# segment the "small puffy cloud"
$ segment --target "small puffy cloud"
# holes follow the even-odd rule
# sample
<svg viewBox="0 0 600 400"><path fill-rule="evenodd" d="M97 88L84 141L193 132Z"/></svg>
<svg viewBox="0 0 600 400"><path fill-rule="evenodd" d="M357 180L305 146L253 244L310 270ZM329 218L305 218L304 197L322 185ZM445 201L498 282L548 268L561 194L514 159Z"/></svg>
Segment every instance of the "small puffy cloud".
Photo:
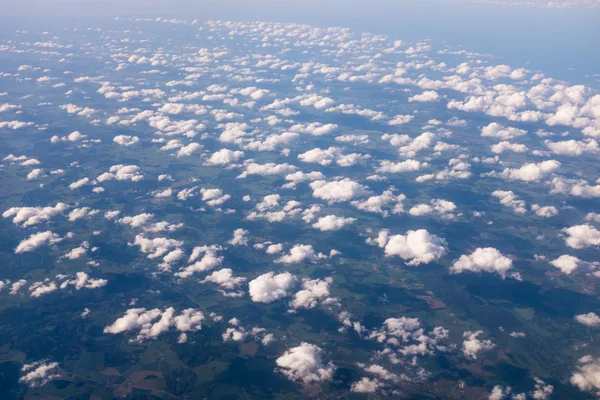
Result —
<svg viewBox="0 0 600 400"><path fill-rule="evenodd" d="M411 121L414 117L413 115L397 115L387 123L392 126L402 125L407 123Z"/></svg>
<svg viewBox="0 0 600 400"><path fill-rule="evenodd" d="M297 278L288 272L282 273L277 275L273 272L268 272L249 282L249 293L253 302L270 303L287 296L288 295L288 291L294 283Z"/></svg>
<svg viewBox="0 0 600 400"><path fill-rule="evenodd" d="M326 149L315 148L299 155L298 158L305 163L315 163L324 166L330 165L333 161L339 165L345 167L352 166L361 160L370 158L371 156L355 153L344 155L341 148L335 147L330 147Z"/></svg>
<svg viewBox="0 0 600 400"><path fill-rule="evenodd" d="M331 250L329 257L322 253L316 253L312 246L312 245L297 244L290 249L289 253L283 255L275 261L279 263L290 264L295 264L300 263L305 261L314 261L318 259L322 259L334 256L339 253L335 250Z"/></svg>
<svg viewBox="0 0 600 400"><path fill-rule="evenodd" d="M559 212L557 208L553 206L541 206L537 204L535 204L531 206L532 212L533 210L536 214L536 215L544 218L548 218L553 217L559 214Z"/></svg>
<svg viewBox="0 0 600 400"><path fill-rule="evenodd" d="M296 166L285 163L281 164L270 163L262 164L250 163L245 166L245 169L237 178L243 179L251 175L268 176L276 175L287 174L294 172L298 169Z"/></svg>
<svg viewBox="0 0 600 400"><path fill-rule="evenodd" d="M27 180L34 180L42 177L45 176L44 173L43 169L39 168L34 168L36 169L31 170L26 177Z"/></svg>
<svg viewBox="0 0 600 400"><path fill-rule="evenodd" d="M186 157L190 156L203 148L204 146L198 143L193 142L185 146L180 147L177 152L176 155L178 158L182 157Z"/></svg>
<svg viewBox="0 0 600 400"><path fill-rule="evenodd" d="M66 136L66 139L64 137L63 140L66 140L67 140L71 142L75 142L80 141L87 137L88 136L81 133L79 131L75 131Z"/></svg>
<svg viewBox="0 0 600 400"><path fill-rule="evenodd" d="M128 225L133 228L137 228L142 227L150 223L154 219L154 214L150 213L142 213L134 216L127 216L120 219L116 221L121 224Z"/></svg>
<svg viewBox="0 0 600 400"><path fill-rule="evenodd" d="M226 165L237 161L244 156L244 152L240 151L234 151L224 148L217 151L210 156L207 161L207 164L214 165Z"/></svg>
<svg viewBox="0 0 600 400"><path fill-rule="evenodd" d="M429 204L419 204L411 208L408 212L411 215L415 216L436 215L442 218L447 219L452 219L456 216L452 213L456 210L456 206L453 202L442 199L432 199Z"/></svg>
<svg viewBox="0 0 600 400"><path fill-rule="evenodd" d="M210 270L222 264L224 257L217 255L217 251L221 250L221 248L217 246L196 246L193 250L188 262L193 263L175 274L177 276L181 278L187 278L198 272L202 272ZM200 260L196 261L201 255L203 256Z"/></svg>
<svg viewBox="0 0 600 400"><path fill-rule="evenodd" d="M391 161L387 160L381 161L380 166L376 170L376 172L381 173L397 173L417 171L421 168L422 164L421 162L414 160L411 159L395 163Z"/></svg>
<svg viewBox="0 0 600 400"><path fill-rule="evenodd" d="M222 287L222 288L231 290L237 287L246 280L246 278L240 277L233 277L233 273L231 269L226 268L213 272L199 283L204 283L211 282L216 284Z"/></svg>
<svg viewBox="0 0 600 400"><path fill-rule="evenodd" d="M233 231L233 237L228 243L234 246L247 246L248 242L248 238L247 236L249 232L247 230L243 229L240 228Z"/></svg>
<svg viewBox="0 0 600 400"><path fill-rule="evenodd" d="M210 206L219 206L223 204L223 203L231 198L231 196L227 194L223 194L221 190L217 188L209 189L205 188L201 188L200 193L202 196L202 200L206 202Z"/></svg>
<svg viewBox="0 0 600 400"><path fill-rule="evenodd" d="M394 195L392 190L386 190L381 195L373 196L361 201L352 201L351 205L362 211L377 213L385 217L389 215L390 211L385 208L391 207L391 214L401 214L404 210L402 201L406 199L405 194Z"/></svg>
<svg viewBox="0 0 600 400"><path fill-rule="evenodd" d="M422 93L408 98L408 102L433 102L438 101L440 97L438 93L434 91L426 91Z"/></svg>
<svg viewBox="0 0 600 400"><path fill-rule="evenodd" d="M49 362L46 360L41 360L30 364L26 364L20 369L23 374L19 380L20 383L24 383L30 387L37 387L42 386L59 377L58 370L59 363L55 362Z"/></svg>
<svg viewBox="0 0 600 400"><path fill-rule="evenodd" d="M547 175L556 171L561 166L560 162L553 160L547 160L539 163L529 163L525 164L519 168L505 168L500 174L501 177L508 180L518 180L528 182L535 182L540 180Z"/></svg>
<svg viewBox="0 0 600 400"><path fill-rule="evenodd" d="M320 279L304 279L302 286L303 289L296 293L290 305L293 309L304 308L312 309L320 302L334 300L329 298L330 293L329 286L333 281L332 278L327 278L322 280Z"/></svg>
<svg viewBox="0 0 600 400"><path fill-rule="evenodd" d="M600 316L592 312L585 314L580 314L575 316L575 320L580 323L587 326L592 327L596 327L600 326Z"/></svg>
<svg viewBox="0 0 600 400"><path fill-rule="evenodd" d="M145 308L135 308L127 310L123 316L119 318L112 324L104 328L104 333L117 334L133 330L138 332L136 338L131 340L133 342L142 342L149 339L155 339L162 334L166 332L172 327L181 332L197 331L201 329L201 324L205 317L203 313L194 309L186 309L179 315L175 316L175 312L174 308L170 307L163 311L159 309L146 310Z"/></svg>
<svg viewBox="0 0 600 400"><path fill-rule="evenodd" d="M577 369L572 375L570 379L571 384L578 387L580 390L594 392L598 393L600 390L600 360L588 355L579 359Z"/></svg>
<svg viewBox="0 0 600 400"><path fill-rule="evenodd" d="M328 134L333 132L338 129L338 125L334 124L322 124L317 122L313 122L305 125L300 124L294 125L290 127L289 131L299 133L309 134L315 136L320 136Z"/></svg>
<svg viewBox="0 0 600 400"><path fill-rule="evenodd" d="M90 182L90 179L86 177L84 178L83 178L70 184L69 187L72 190L74 190L82 187L86 185Z"/></svg>
<svg viewBox="0 0 600 400"><path fill-rule="evenodd" d="M137 182L143 179L143 176L140 171L140 167L135 165L128 165L118 164L110 167L109 172L103 173L95 179L99 182L102 182L114 179L121 181L125 181L128 180L133 182Z"/></svg>
<svg viewBox="0 0 600 400"><path fill-rule="evenodd" d="M510 151L518 153L524 153L529 149L525 145L516 143L512 143L507 141L503 141L489 147L493 153L500 154L506 151Z"/></svg>
<svg viewBox="0 0 600 400"><path fill-rule="evenodd" d="M588 224L584 224L582 225L578 225L572 226L568 228L562 229L568 236L564 239L567 246L576 249L581 249L588 247L596 246L600 245L600 231L594 227Z"/></svg>
<svg viewBox="0 0 600 400"><path fill-rule="evenodd" d="M106 219L111 220L115 218L119 215L120 215L120 211L116 210L111 210L113 211L109 211L105 212L104 217Z"/></svg>
<svg viewBox="0 0 600 400"><path fill-rule="evenodd" d="M184 242L173 239L165 238L166 237L147 238L142 235L136 235L134 242L129 244L131 246L139 246L141 253L147 254L147 258L152 259L160 257L164 255L172 249L181 247Z"/></svg>
<svg viewBox="0 0 600 400"><path fill-rule="evenodd" d="M351 386L350 391L356 393L374 393L384 386L378 379L374 378L363 377L358 381L354 382Z"/></svg>
<svg viewBox="0 0 600 400"><path fill-rule="evenodd" d="M481 132L481 136L488 137L496 138L506 140L515 138L521 136L528 134L526 131L512 127L506 127L498 123L494 122L484 127Z"/></svg>
<svg viewBox="0 0 600 400"><path fill-rule="evenodd" d="M94 279L90 278L88 274L84 272L77 272L75 278L71 280L67 280L61 283L60 288L63 289L67 288L69 285L74 286L76 290L80 290L84 288L89 289L95 289L103 287L107 285L108 281L104 279Z"/></svg>
<svg viewBox="0 0 600 400"><path fill-rule="evenodd" d="M285 179L288 183L282 186L282 188L295 189L297 184L302 182L319 180L323 180L325 177L322 173L317 171L313 171L308 173L305 173L301 171L296 171L296 172L286 175Z"/></svg>
<svg viewBox="0 0 600 400"><path fill-rule="evenodd" d="M449 270L453 273L461 273L467 271L479 273L482 272L496 273L504 278L506 274L512 267L512 260L504 256L495 248L487 247L489 248L477 248L474 252L469 255L462 255L453 265Z"/></svg>
<svg viewBox="0 0 600 400"><path fill-rule="evenodd" d="M556 142L551 142L549 141L545 143L548 148L555 154L560 155L579 156L585 153L589 153L594 154L600 152L600 149L596 140L592 139L586 139L582 141L571 140Z"/></svg>
<svg viewBox="0 0 600 400"><path fill-rule="evenodd" d="M73 222L77 220L93 216L99 213L101 211L96 209L92 209L89 207L79 207L81 208L76 208L71 211L68 215L68 217L69 221Z"/></svg>
<svg viewBox="0 0 600 400"><path fill-rule="evenodd" d="M476 359L479 353L493 349L496 346L489 340L479 340L477 336L482 335L483 331L468 331L463 333L464 340L462 346L462 353L469 358Z"/></svg>
<svg viewBox="0 0 600 400"><path fill-rule="evenodd" d="M46 232L41 232L30 235L28 238L20 242L18 246L15 249L15 253L18 254L26 252L30 252L35 250L41 246L46 245L51 245L56 243L62 240L59 235L54 233L50 231L44 231Z"/></svg>
<svg viewBox="0 0 600 400"><path fill-rule="evenodd" d="M433 132L425 132L411 140L406 144L398 147L398 151L401 156L406 157L413 157L419 152L431 146L436 136Z"/></svg>
<svg viewBox="0 0 600 400"><path fill-rule="evenodd" d="M89 243L87 242L83 242L80 246L73 249L66 253L63 257L67 259L74 260L82 257L86 255L89 247Z"/></svg>
<svg viewBox="0 0 600 400"><path fill-rule="evenodd" d="M29 227L49 220L56 215L63 213L69 208L65 203L58 202L55 206L41 207L11 207L2 214L3 218L8 218L12 217L13 224L23 227Z"/></svg>
<svg viewBox="0 0 600 400"><path fill-rule="evenodd" d="M139 139L137 136L125 135L118 135L113 138L113 142L114 142L122 146L131 146L135 144L139 143Z"/></svg>
<svg viewBox="0 0 600 400"><path fill-rule="evenodd" d="M430 234L426 229L420 229L415 231L411 230L407 231L406 235L396 235L389 237L388 231L381 231L376 241L379 247L383 248L387 257L397 256L407 261L406 264L412 266L417 266L421 264L427 264L444 256L447 252L445 240L435 235Z"/></svg>
<svg viewBox="0 0 600 400"><path fill-rule="evenodd" d="M341 229L345 226L354 223L356 220L356 218L350 218L338 217L334 215L330 215L320 218L311 226L322 231L336 231Z"/></svg>
<svg viewBox="0 0 600 400"><path fill-rule="evenodd" d="M369 193L368 187L360 184L359 183L348 178L344 178L344 179L332 181L319 180L311 182L310 186L313 191L313 197L325 200L331 203L346 201L350 200L356 197L361 197Z"/></svg>
<svg viewBox="0 0 600 400"><path fill-rule="evenodd" d="M559 269L565 274L568 275L570 274L580 265L581 261L580 259L574 256L565 254L560 256L556 259L550 262L550 264Z"/></svg>
<svg viewBox="0 0 600 400"><path fill-rule="evenodd" d="M514 192L510 191L497 190L492 193L492 196L498 198L501 204L507 207L512 208L515 213L520 214L526 214L527 210L525 201L519 199Z"/></svg>
<svg viewBox="0 0 600 400"><path fill-rule="evenodd" d="M322 349L315 345L303 342L298 347L291 348L278 358L276 362L279 371L292 381L298 382L304 384L318 383L332 379L336 369L333 363L323 361L324 353Z"/></svg>

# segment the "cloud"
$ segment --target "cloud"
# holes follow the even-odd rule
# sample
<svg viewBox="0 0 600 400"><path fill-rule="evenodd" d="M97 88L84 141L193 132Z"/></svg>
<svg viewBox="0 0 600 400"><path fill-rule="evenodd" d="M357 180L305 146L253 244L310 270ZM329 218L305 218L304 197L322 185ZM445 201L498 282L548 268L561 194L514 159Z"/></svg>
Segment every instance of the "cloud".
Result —
<svg viewBox="0 0 600 400"><path fill-rule="evenodd" d="M234 151L224 148L217 151L210 156L207 161L207 164L214 165L226 165L237 161L244 156L244 152L240 151Z"/></svg>
<svg viewBox="0 0 600 400"><path fill-rule="evenodd" d="M142 253L147 254L147 258L152 259L162 256L170 250L174 248L180 247L183 245L183 241L180 241L163 237L147 238L143 235L137 234L133 243L129 243L128 245L133 246L139 246Z"/></svg>
<svg viewBox="0 0 600 400"><path fill-rule="evenodd" d="M555 154L560 155L579 156L585 153L589 153L594 154L600 152L597 141L592 139L586 139L582 141L571 140L556 142L545 142L546 146Z"/></svg>
<svg viewBox="0 0 600 400"><path fill-rule="evenodd" d="M237 287L246 280L246 278L240 277L233 277L232 269L226 268L213 272L204 279L199 282L204 283L211 282L216 284L222 287L222 288L231 290Z"/></svg>
<svg viewBox="0 0 600 400"><path fill-rule="evenodd" d="M140 171L140 167L135 165L128 165L118 164L110 167L109 172L103 173L95 179L99 182L102 182L114 179L121 181L125 181L128 180L133 182L137 182L143 179L143 176Z"/></svg>
<svg viewBox="0 0 600 400"><path fill-rule="evenodd" d="M121 224L128 225L132 228L137 228L142 227L146 225L152 221L154 217L154 214L148 213L143 213L133 216L127 216L120 219L116 221Z"/></svg>
<svg viewBox="0 0 600 400"><path fill-rule="evenodd" d="M469 358L476 359L479 353L493 349L496 346L489 340L479 340L477 336L482 335L483 331L467 331L463 333L464 340L462 346L462 353Z"/></svg>
<svg viewBox="0 0 600 400"><path fill-rule="evenodd" d="M287 296L289 290L296 280L295 276L287 272L275 275L275 272L268 272L249 282L249 293L253 302L270 303Z"/></svg>
<svg viewBox="0 0 600 400"><path fill-rule="evenodd" d="M433 102L437 101L441 98L440 97L438 93L434 91L426 91L422 93L408 98L408 102Z"/></svg>
<svg viewBox="0 0 600 400"><path fill-rule="evenodd" d="M72 190L74 190L82 187L90 183L90 179L86 177L84 178L83 178L70 184L69 187Z"/></svg>
<svg viewBox="0 0 600 400"><path fill-rule="evenodd" d="M397 115L387 123L392 126L402 125L407 123L411 121L414 117L413 115Z"/></svg>
<svg viewBox="0 0 600 400"><path fill-rule="evenodd" d="M411 208L408 212L411 215L415 216L434 215L438 215L446 219L451 219L455 218L455 215L451 213L456 210L456 206L453 202L441 199L431 199L430 204L419 204Z"/></svg>
<svg viewBox="0 0 600 400"><path fill-rule="evenodd" d="M48 362L48 360L42 360L23 365L21 372L25 374L19 378L19 382L27 385L30 387L37 387L42 386L59 377L58 370L59 363L55 362Z"/></svg>
<svg viewBox="0 0 600 400"><path fill-rule="evenodd" d="M223 204L223 203L231 198L231 196L227 194L223 194L221 190L217 188L210 189L204 188L200 188L200 194L202 194L202 200L206 202L210 206L219 206Z"/></svg>
<svg viewBox="0 0 600 400"><path fill-rule="evenodd" d="M316 253L312 246L313 245L309 245L297 244L291 248L288 254L283 255L275 261L279 263L290 264L295 264L303 262L306 260L309 261L314 261L318 259L321 259L329 257L321 253ZM338 251L331 250L329 258L338 253L336 252Z"/></svg>
<svg viewBox="0 0 600 400"><path fill-rule="evenodd" d="M71 211L68 215L68 217L69 221L73 222L83 218L85 218L93 216L99 213L101 211L96 209L92 209L89 207L82 207L80 208L76 208Z"/></svg>
<svg viewBox="0 0 600 400"><path fill-rule="evenodd" d="M453 273L461 273L467 271L475 272L477 273L484 272L495 273L504 278L506 274L512 267L512 260L504 256L495 248L487 247L489 248L477 248L474 252L469 255L462 255L453 265L449 270Z"/></svg>
<svg viewBox="0 0 600 400"><path fill-rule="evenodd" d="M245 166L245 169L237 178L243 179L251 175L270 176L275 175L288 174L293 172L297 170L296 166L285 163L281 164L270 163L262 164L250 163Z"/></svg>
<svg viewBox="0 0 600 400"><path fill-rule="evenodd" d="M375 393L379 389L383 387L383 384L378 380L374 378L363 377L359 381L355 382L351 385L350 391L356 393Z"/></svg>
<svg viewBox="0 0 600 400"><path fill-rule="evenodd" d="M502 178L509 180L519 180L527 182L535 182L540 180L548 174L555 172L560 166L560 162L553 160L547 160L539 163L528 163L516 169L508 168L504 169L500 175Z"/></svg>
<svg viewBox="0 0 600 400"><path fill-rule="evenodd" d="M553 217L559 214L559 212L557 208L553 206L544 206L544 207L537 205L539 204L535 204L531 206L532 212L533 210L536 214L536 215L541 217L548 218Z"/></svg>
<svg viewBox="0 0 600 400"><path fill-rule="evenodd" d="M20 254L26 252L30 252L35 250L39 247L45 245L52 245L61 241L63 239L59 237L59 235L54 233L50 231L44 231L46 232L41 232L30 235L28 239L21 241L15 249L15 254Z"/></svg>
<svg viewBox="0 0 600 400"><path fill-rule="evenodd" d="M417 171L421 168L422 165L421 162L414 160L411 159L395 163L391 161L387 160L381 161L380 166L376 170L376 172L381 173L397 173Z"/></svg>
<svg viewBox="0 0 600 400"><path fill-rule="evenodd" d="M66 136L66 138L63 138L63 140L67 140L73 142L81 141L82 140L88 136L81 133L79 131L75 131L73 132Z"/></svg>
<svg viewBox="0 0 600 400"><path fill-rule="evenodd" d="M572 375L570 379L571 384L578 387L581 391L589 391L596 392L600 391L600 360L588 355L579 359L577 369Z"/></svg>
<svg viewBox="0 0 600 400"><path fill-rule="evenodd" d="M313 197L325 200L331 203L346 201L350 200L356 197L360 197L368 194L368 187L360 184L348 178L344 178L344 179L332 181L319 180L311 182L310 186L313 191Z"/></svg>
<svg viewBox="0 0 600 400"><path fill-rule="evenodd" d="M567 228L561 230L566 233L565 243L570 247L576 249L582 249L586 247L599 246L600 244L600 231L594 227L588 224L581 225L577 225Z"/></svg>
<svg viewBox="0 0 600 400"><path fill-rule="evenodd" d="M400 146L398 149L399 154L404 157L414 157L420 151L430 147L436 137L435 133L429 132L425 132L411 140L410 143Z"/></svg>
<svg viewBox="0 0 600 400"><path fill-rule="evenodd" d="M53 207L50 206L46 207L11 207L2 214L3 218L8 218L13 217L12 220L13 224L25 227L36 225L42 222L49 221L52 217L65 212L69 207L64 203L59 202Z"/></svg>
<svg viewBox="0 0 600 400"><path fill-rule="evenodd" d="M135 144L139 143L139 139L137 136L125 135L118 135L113 138L113 142L114 142L122 146L131 146Z"/></svg>
<svg viewBox="0 0 600 400"><path fill-rule="evenodd" d="M572 273L581 263L580 259L574 256L565 254L560 256L556 259L550 262L550 264L559 269L565 274L568 275Z"/></svg>
<svg viewBox="0 0 600 400"><path fill-rule="evenodd" d="M247 246L248 242L248 238L247 236L249 232L247 230L243 229L240 228L233 231L233 237L228 243L234 246L242 245L243 246Z"/></svg>
<svg viewBox="0 0 600 400"><path fill-rule="evenodd" d="M195 262L175 274L177 276L181 278L187 278L198 272L202 272L210 270L222 264L224 257L217 255L217 251L222 249L217 246L196 246L193 250L192 254L187 262ZM201 260L196 261L201 254L202 256Z"/></svg>
<svg viewBox="0 0 600 400"><path fill-rule="evenodd" d="M326 135L338 130L338 125L329 123L330 124L323 124L318 122L314 122L305 125L301 124L294 125L288 129L292 132L308 134L315 136L319 136Z"/></svg>
<svg viewBox="0 0 600 400"><path fill-rule="evenodd" d="M144 308L135 308L127 310L123 316L119 318L112 324L104 328L104 333L118 334L133 330L138 332L136 338L129 341L134 342L142 342L149 339L155 339L162 334L166 332L172 327L181 332L197 331L201 329L201 324L205 317L203 313L194 309L186 309L179 315L175 316L175 311L173 307L169 307L163 311L157 308L147 310Z"/></svg>
<svg viewBox="0 0 600 400"><path fill-rule="evenodd" d="M323 360L324 354L323 350L318 346L304 342L299 346L289 349L276 360L278 370L286 376L289 380L307 384L316 383L331 380L335 372L336 368L332 362L326 362Z"/></svg>
<svg viewBox="0 0 600 400"><path fill-rule="evenodd" d="M76 290L80 290L83 288L92 289L96 289L107 285L108 281L104 279L91 279L87 273L83 272L76 272L76 279L64 281L59 288L63 289L70 285L75 287Z"/></svg>
<svg viewBox="0 0 600 400"><path fill-rule="evenodd" d="M580 323L590 327L596 327L600 326L600 317L596 314L592 312L585 314L580 314L575 316L575 320Z"/></svg>
<svg viewBox="0 0 600 400"><path fill-rule="evenodd" d="M399 214L403 212L404 208L402 202L406 197L404 194L394 195L392 190L386 190L380 195L376 196L372 196L362 201L352 201L351 205L363 211L381 214L383 217L387 217L391 211L384 209L392 205L391 214Z"/></svg>
<svg viewBox="0 0 600 400"><path fill-rule="evenodd" d="M494 122L484 127L481 132L481 136L485 137L489 137L501 139L506 140L526 135L527 133L526 131L512 127L506 127L498 123Z"/></svg>
<svg viewBox="0 0 600 400"><path fill-rule="evenodd" d="M322 180L326 177L322 173L317 171L313 171L308 173L305 173L301 171L296 172L292 173L285 176L285 180L290 182L282 186L282 188L295 189L297 184L306 181Z"/></svg>
<svg viewBox="0 0 600 400"><path fill-rule="evenodd" d="M386 257L398 256L404 260L407 260L406 264L412 266L417 266L421 264L427 264L444 256L447 252L445 240L435 235L430 234L426 229L420 229L415 231L411 230L407 231L405 235L395 235L390 237L386 230L381 231L377 240L379 247L384 248Z"/></svg>
<svg viewBox="0 0 600 400"><path fill-rule="evenodd" d="M202 149L204 146L198 143L193 142L185 146L180 147L176 154L178 158L191 156L193 154Z"/></svg>
<svg viewBox="0 0 600 400"><path fill-rule="evenodd" d="M336 231L341 229L345 226L354 223L356 220L356 218L350 218L338 217L334 215L330 215L323 217L319 218L317 222L312 225L312 227L318 229L322 231Z"/></svg>
<svg viewBox="0 0 600 400"><path fill-rule="evenodd" d="M492 196L498 198L501 204L507 207L512 208L515 213L520 214L526 214L527 210L525 201L518 199L514 192L510 191L497 190L492 193Z"/></svg>
<svg viewBox="0 0 600 400"><path fill-rule="evenodd" d="M329 298L330 293L329 286L333 281L332 278L326 278L322 280L320 279L304 279L302 285L303 289L296 293L290 305L293 309L304 308L311 309L321 302L333 301L334 299Z"/></svg>
<svg viewBox="0 0 600 400"><path fill-rule="evenodd" d="M503 141L489 147L493 153L500 154L506 151L512 151L517 153L521 153L525 152L529 149L523 144L511 143L507 141Z"/></svg>

